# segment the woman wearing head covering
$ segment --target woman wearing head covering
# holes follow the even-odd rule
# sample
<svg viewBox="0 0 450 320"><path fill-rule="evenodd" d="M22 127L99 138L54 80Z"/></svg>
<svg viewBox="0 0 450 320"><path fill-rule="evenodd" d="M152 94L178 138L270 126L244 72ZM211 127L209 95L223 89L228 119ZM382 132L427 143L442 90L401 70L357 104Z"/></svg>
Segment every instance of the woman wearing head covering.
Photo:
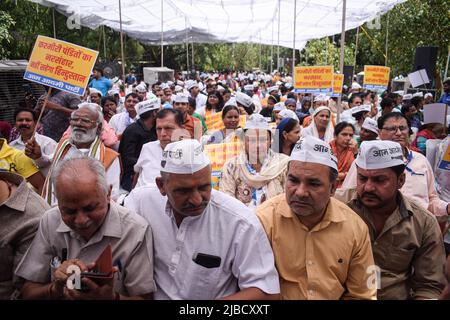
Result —
<svg viewBox="0 0 450 320"><path fill-rule="evenodd" d="M355 158L354 148L351 142L352 141L355 130L354 126L352 124L345 122L341 122L335 126L334 133L335 139L330 142L330 145L332 149L334 154L337 158L338 162L338 172L337 187L340 188Z"/></svg>
<svg viewBox="0 0 450 320"><path fill-rule="evenodd" d="M331 110L325 106L321 106L314 110L311 124L306 128L303 129L301 135L304 136L311 135L324 141L329 144L333 138L333 134L334 130L331 121Z"/></svg>
<svg viewBox="0 0 450 320"><path fill-rule="evenodd" d="M285 118L278 124L274 140L274 145L272 149L280 153L290 156L293 148L298 140L300 139L300 132L301 128L298 121L292 118Z"/></svg>
<svg viewBox="0 0 450 320"><path fill-rule="evenodd" d="M266 200L279 194L284 192L284 188L287 165L290 158L284 154L276 153L270 149L272 134L268 123L264 117L259 114L254 114L248 118L244 131L244 146L241 150L239 155L227 161L222 170L222 176L219 186L219 190L226 193L251 207L256 207Z"/></svg>

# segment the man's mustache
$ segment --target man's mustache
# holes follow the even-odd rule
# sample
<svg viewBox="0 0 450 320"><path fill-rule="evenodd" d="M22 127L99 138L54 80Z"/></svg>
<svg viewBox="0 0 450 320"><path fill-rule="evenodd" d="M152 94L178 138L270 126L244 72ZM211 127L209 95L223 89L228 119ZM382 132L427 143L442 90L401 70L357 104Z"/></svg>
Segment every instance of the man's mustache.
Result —
<svg viewBox="0 0 450 320"><path fill-rule="evenodd" d="M374 198L381 201L381 199L376 195L372 193L368 192L364 192L361 196L361 198L367 197L370 198Z"/></svg>

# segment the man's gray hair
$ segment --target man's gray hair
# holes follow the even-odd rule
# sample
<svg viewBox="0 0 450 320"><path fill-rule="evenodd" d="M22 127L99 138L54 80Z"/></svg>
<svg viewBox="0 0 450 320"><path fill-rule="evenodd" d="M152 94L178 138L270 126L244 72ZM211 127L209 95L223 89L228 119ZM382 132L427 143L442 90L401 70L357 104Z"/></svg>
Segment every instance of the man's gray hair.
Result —
<svg viewBox="0 0 450 320"><path fill-rule="evenodd" d="M57 187L57 182L60 176L64 174L71 176L79 176L81 168L88 168L96 177L96 181L98 189L102 190L107 195L109 191L109 185L107 181L105 168L101 162L93 158L86 156L78 156L72 158L61 160L53 170L52 169L51 180L56 194Z"/></svg>
<svg viewBox="0 0 450 320"><path fill-rule="evenodd" d="M104 117L103 114L102 109L98 104L92 103L86 103L86 102L78 105L78 110L82 108L86 108L90 110L98 115L97 122L99 124L103 124ZM74 113L76 111L75 109ZM73 112L72 113L73 115Z"/></svg>

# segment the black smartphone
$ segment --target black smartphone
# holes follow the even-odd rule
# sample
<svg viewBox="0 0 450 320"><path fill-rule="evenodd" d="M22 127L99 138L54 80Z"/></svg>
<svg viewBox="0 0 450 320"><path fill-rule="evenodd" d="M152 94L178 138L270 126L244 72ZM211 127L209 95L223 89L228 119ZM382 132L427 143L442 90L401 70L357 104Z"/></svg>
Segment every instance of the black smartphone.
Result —
<svg viewBox="0 0 450 320"><path fill-rule="evenodd" d="M198 253L194 256L193 261L196 263L206 268L216 268L220 266L221 262L221 257L202 253Z"/></svg>

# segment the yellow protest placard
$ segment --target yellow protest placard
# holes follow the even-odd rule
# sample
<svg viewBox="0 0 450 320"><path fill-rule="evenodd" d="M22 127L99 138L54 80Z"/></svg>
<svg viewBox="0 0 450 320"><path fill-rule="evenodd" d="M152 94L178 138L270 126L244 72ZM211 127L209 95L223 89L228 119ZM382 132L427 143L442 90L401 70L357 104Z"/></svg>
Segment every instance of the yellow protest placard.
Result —
<svg viewBox="0 0 450 320"><path fill-rule="evenodd" d="M383 66L379 66L366 65L364 68L364 75L363 88L371 90L379 91L383 91L387 89L389 81L390 73L390 68Z"/></svg>
<svg viewBox="0 0 450 320"><path fill-rule="evenodd" d="M92 69L96 61L98 55L97 51L63 41L48 37L39 35L36 41L26 70L24 74L24 79L79 95L83 95L87 86Z"/></svg>
<svg viewBox="0 0 450 320"><path fill-rule="evenodd" d="M333 94L333 66L301 66L299 67L295 67L294 80L294 88L297 93L322 93Z"/></svg>
<svg viewBox="0 0 450 320"><path fill-rule="evenodd" d="M342 93L342 89L344 81L344 75L342 74L333 74L333 97L337 97L341 95Z"/></svg>
<svg viewBox="0 0 450 320"><path fill-rule="evenodd" d="M231 159L239 154L240 146L240 142L238 141L228 143L214 144L206 145L204 148L205 153L207 154L211 162L211 167L212 171L211 175L212 179L212 187L218 190L222 169L225 162Z"/></svg>

